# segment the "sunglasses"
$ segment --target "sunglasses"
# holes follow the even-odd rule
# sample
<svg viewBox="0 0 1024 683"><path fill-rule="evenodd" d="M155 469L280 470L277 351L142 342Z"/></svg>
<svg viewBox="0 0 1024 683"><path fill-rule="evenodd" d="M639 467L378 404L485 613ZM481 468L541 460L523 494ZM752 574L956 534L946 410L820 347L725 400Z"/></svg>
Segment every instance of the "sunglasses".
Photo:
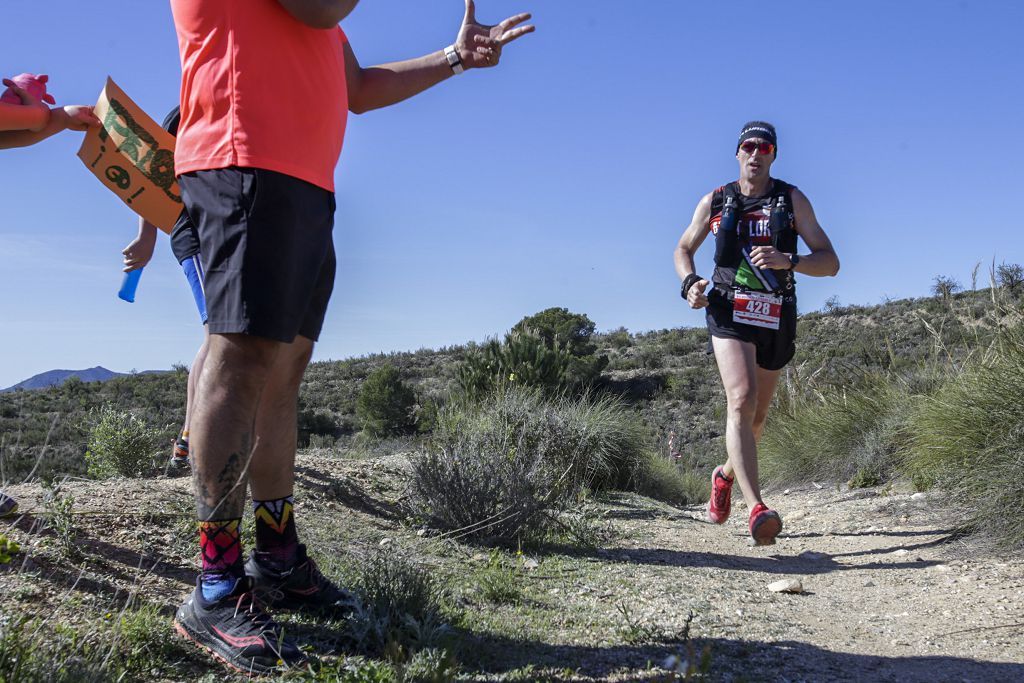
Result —
<svg viewBox="0 0 1024 683"><path fill-rule="evenodd" d="M745 153L749 155L753 154L756 149L763 157L774 153L776 148L775 144L768 142L756 142L752 140L747 140L740 145L740 149Z"/></svg>

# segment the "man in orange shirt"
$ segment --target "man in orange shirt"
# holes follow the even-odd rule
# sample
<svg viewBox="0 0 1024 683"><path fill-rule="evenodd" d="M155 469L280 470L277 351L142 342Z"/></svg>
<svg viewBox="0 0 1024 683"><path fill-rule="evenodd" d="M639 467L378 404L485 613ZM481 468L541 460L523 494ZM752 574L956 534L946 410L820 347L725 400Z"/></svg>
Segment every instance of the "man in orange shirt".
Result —
<svg viewBox="0 0 1024 683"><path fill-rule="evenodd" d="M303 654L260 605L334 613L344 610L347 596L321 574L298 540L292 507L298 387L320 331L333 286L335 258L331 233L335 207L333 175L343 142L347 112L360 113L398 103L470 68L495 67L506 44L533 30L522 13L491 27L476 22L473 0L467 0L464 20L453 45L424 57L363 69L338 23L352 11L359 0L171 0L182 63L181 121L176 150L176 167L185 207L199 234L210 335L207 358L200 376L190 438L203 565L196 589L176 614L175 628L229 665L244 672L263 673L302 662ZM248 483L251 488L256 520L256 550L244 565L239 533Z"/></svg>

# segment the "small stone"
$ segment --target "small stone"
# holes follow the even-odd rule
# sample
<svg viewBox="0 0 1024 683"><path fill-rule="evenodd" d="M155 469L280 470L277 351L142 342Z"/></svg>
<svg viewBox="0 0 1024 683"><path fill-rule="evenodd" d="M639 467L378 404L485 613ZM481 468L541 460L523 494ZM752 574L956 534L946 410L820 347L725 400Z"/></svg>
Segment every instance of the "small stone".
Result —
<svg viewBox="0 0 1024 683"><path fill-rule="evenodd" d="M786 489L783 491L783 495L789 495L791 491L790 489Z"/></svg>
<svg viewBox="0 0 1024 683"><path fill-rule="evenodd" d="M898 549L892 553L892 555L899 556L905 556L911 553L910 552L910 551L906 549Z"/></svg>
<svg viewBox="0 0 1024 683"><path fill-rule="evenodd" d="M736 611L736 615L739 617L743 617L744 613L742 609L737 609Z"/></svg>
<svg viewBox="0 0 1024 683"><path fill-rule="evenodd" d="M389 545L393 542L393 539L389 538L390 537L385 537L379 542L379 546L383 548L383 547L387 547Z"/></svg>
<svg viewBox="0 0 1024 683"><path fill-rule="evenodd" d="M802 582L798 579L784 579L772 583L768 585L768 589L773 592L782 593L802 593L803 591Z"/></svg>
<svg viewBox="0 0 1024 683"><path fill-rule="evenodd" d="M528 558L523 561L523 565L524 569L529 570L534 570L539 567L539 563L536 559L532 558Z"/></svg>
<svg viewBox="0 0 1024 683"><path fill-rule="evenodd" d="M870 581L866 581L863 585L863 587L869 588L871 587L875 587L876 585L874 582L869 580Z"/></svg>
<svg viewBox="0 0 1024 683"><path fill-rule="evenodd" d="M909 499L916 501L923 500L927 498L927 493L923 492L918 492L911 495Z"/></svg>
<svg viewBox="0 0 1024 683"><path fill-rule="evenodd" d="M416 533L417 536L422 538L426 536L427 534L427 529L423 528L420 528Z"/></svg>
<svg viewBox="0 0 1024 683"><path fill-rule="evenodd" d="M829 558L829 555L823 553L811 551L804 551L798 555L798 558L805 560L812 561L819 561L824 560Z"/></svg>
<svg viewBox="0 0 1024 683"><path fill-rule="evenodd" d="M488 558L482 553L476 553L471 556L471 561L478 562L483 561Z"/></svg>
<svg viewBox="0 0 1024 683"><path fill-rule="evenodd" d="M788 513L785 517L785 521L798 521L804 519L808 516L808 512L805 510L798 510Z"/></svg>

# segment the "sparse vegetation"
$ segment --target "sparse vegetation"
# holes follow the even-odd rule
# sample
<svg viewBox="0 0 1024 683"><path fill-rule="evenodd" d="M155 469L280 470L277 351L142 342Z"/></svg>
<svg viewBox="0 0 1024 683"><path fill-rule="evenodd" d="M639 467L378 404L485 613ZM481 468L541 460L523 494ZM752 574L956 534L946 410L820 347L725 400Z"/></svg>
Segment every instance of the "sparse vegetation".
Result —
<svg viewBox="0 0 1024 683"><path fill-rule="evenodd" d="M616 485L627 486L635 481L646 460L643 431L616 399L607 396L574 398L568 396L547 400L536 390L510 388L478 404L451 406L441 413L432 441L414 461L413 503L417 511L443 530L470 537L513 542L520 534L540 530L546 523L545 511L560 509L572 501L583 489L597 489Z"/></svg>
<svg viewBox="0 0 1024 683"><path fill-rule="evenodd" d="M724 403L704 330L665 330L633 335L622 329L599 335L577 317L579 335L545 334L577 315L560 309L512 331L537 359L558 355L557 383L525 381L536 368L507 378L488 369L491 385L456 398L463 361L483 351L459 348L313 364L306 376L300 407L301 424L318 460L335 462L417 450L410 482L403 471L387 502L380 481L309 465L304 472L303 533L327 538L345 581L360 600L350 618L313 626L301 617L287 617L287 627L337 648L291 679L327 681L445 681L494 675L500 680L545 680L574 674L521 662L498 667L486 659L530 647L548 657L547 666L564 666L565 641L599 634L575 653L590 654L590 642L662 664L669 674L650 673L642 680L685 680L710 671L710 650L695 651L678 613L669 615L642 600L623 600L640 592L630 580L633 565L655 583L663 563L700 569L728 562L728 554L700 547L643 546L649 519L676 520L671 510L642 496L679 504L706 500L711 463L722 460ZM1015 298L1012 274L993 274L996 290L938 293L938 298L895 301L876 307L835 304L801 317L799 354L784 377L762 446L762 469L775 483L817 480L873 487L905 474L949 503L962 528L991 535L1012 553L1024 550L1024 408L1024 332L1013 309L1003 305ZM0 536L0 582L31 566L0 608L0 680L137 680L223 677L199 652L168 635L168 605L148 603L134 595L129 571L157 566L102 544L106 527L72 515L72 489L63 484L33 503L48 528L29 532L13 526ZM71 382L57 389L0 396L0 472L52 482L67 474L154 474L164 433L153 424L174 424L184 369L164 375L127 377L102 385ZM194 552L194 530L186 499L159 501L160 513L137 522L162 551L159 567L170 576L148 575L147 582L176 590ZM381 404L401 409L378 412L380 430L368 427L359 397L379 381ZM572 360L608 358L595 380L579 381ZM528 565L506 549L520 541L541 562ZM37 575L66 591L30 592ZM563 606L589 601L585 620ZM380 527L401 540L378 546ZM66 600L51 618L46 600ZM614 536L632 518L632 535ZM670 429L676 433L672 448L663 448ZM687 584L672 599L689 600ZM557 647L542 634L559 631Z"/></svg>

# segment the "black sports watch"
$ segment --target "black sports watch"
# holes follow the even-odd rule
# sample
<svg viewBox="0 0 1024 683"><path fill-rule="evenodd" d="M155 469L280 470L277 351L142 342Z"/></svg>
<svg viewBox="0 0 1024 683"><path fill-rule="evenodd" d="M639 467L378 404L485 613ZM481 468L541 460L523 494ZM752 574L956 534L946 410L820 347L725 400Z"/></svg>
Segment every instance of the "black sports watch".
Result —
<svg viewBox="0 0 1024 683"><path fill-rule="evenodd" d="M790 264L790 270L793 271L800 261L800 256L795 253L789 256Z"/></svg>

